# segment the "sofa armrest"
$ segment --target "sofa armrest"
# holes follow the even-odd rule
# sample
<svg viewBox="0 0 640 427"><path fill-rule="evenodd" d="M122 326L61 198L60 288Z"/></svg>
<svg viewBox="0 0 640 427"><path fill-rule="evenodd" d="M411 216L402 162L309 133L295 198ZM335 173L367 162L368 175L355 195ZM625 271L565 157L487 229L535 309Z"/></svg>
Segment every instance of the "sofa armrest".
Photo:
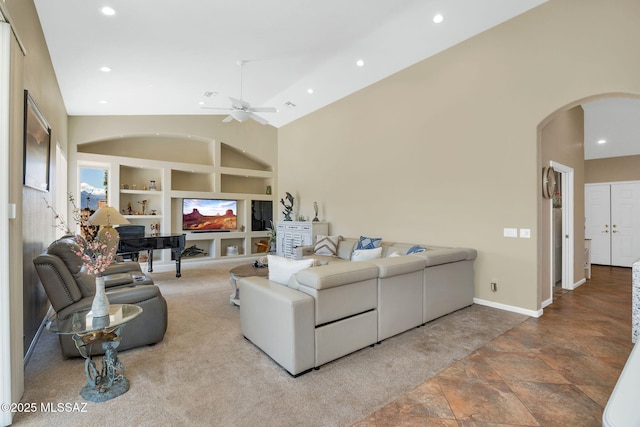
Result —
<svg viewBox="0 0 640 427"><path fill-rule="evenodd" d="M240 279L239 286L242 299L242 304L240 308L240 321L242 334L250 341L265 352L275 361L293 375L297 375L312 369L315 365L314 302L313 297L271 281L263 277L248 277Z"/></svg>
<svg viewBox="0 0 640 427"><path fill-rule="evenodd" d="M139 263L131 261L126 261L124 262L119 262L111 264L107 267L103 275L109 275L121 273L126 273L128 272L140 275L143 274Z"/></svg>
<svg viewBox="0 0 640 427"><path fill-rule="evenodd" d="M406 256L402 256L385 258L381 258L369 261L374 264L379 268L379 278L386 278L423 270L425 268L426 262L424 258L411 255Z"/></svg>
<svg viewBox="0 0 640 427"><path fill-rule="evenodd" d="M307 268L300 271L295 274L295 278L298 284L303 285L318 290L327 289L371 279L377 279L379 270L376 265L369 262L362 261L360 262L342 262Z"/></svg>

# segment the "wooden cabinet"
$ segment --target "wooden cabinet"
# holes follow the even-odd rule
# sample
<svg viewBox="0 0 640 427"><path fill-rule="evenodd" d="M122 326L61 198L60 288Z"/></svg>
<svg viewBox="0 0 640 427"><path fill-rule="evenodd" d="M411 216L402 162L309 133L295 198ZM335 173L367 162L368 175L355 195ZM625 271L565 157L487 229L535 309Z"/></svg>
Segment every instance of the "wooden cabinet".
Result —
<svg viewBox="0 0 640 427"><path fill-rule="evenodd" d="M317 235L328 235L328 223L324 222L302 221L281 221L277 223L276 233L277 231L276 253L278 256L295 259L296 253L297 246L310 246L315 244Z"/></svg>

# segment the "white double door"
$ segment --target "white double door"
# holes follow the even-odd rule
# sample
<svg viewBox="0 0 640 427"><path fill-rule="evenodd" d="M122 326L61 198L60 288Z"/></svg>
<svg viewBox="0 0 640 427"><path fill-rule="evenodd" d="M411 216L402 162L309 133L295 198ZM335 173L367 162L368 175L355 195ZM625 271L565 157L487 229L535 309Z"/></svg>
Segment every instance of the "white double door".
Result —
<svg viewBox="0 0 640 427"><path fill-rule="evenodd" d="M585 184L585 237L591 240L591 263L596 264L629 267L640 258L640 181L630 183L598 184Z"/></svg>

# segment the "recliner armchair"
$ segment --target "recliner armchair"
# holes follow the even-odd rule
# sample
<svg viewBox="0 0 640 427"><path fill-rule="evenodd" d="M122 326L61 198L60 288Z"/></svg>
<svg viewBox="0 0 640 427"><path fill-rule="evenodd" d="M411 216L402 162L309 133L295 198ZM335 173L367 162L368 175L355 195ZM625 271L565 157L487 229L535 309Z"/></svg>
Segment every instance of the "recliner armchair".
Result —
<svg viewBox="0 0 640 427"><path fill-rule="evenodd" d="M126 325L118 351L156 343L162 340L166 331L168 318L167 304L158 287L154 285L152 280L143 274L137 262L123 262L110 265L104 275L108 300L113 304L134 304L143 308L143 313ZM90 309L95 293L95 277L84 270L82 260L76 253L79 247L72 236L65 236L51 243L44 253L36 257L33 262L41 282L56 314L61 318L67 317L80 310ZM73 357L80 356L70 335L59 335L63 357ZM100 346L95 346L93 352L98 355L101 351Z"/></svg>

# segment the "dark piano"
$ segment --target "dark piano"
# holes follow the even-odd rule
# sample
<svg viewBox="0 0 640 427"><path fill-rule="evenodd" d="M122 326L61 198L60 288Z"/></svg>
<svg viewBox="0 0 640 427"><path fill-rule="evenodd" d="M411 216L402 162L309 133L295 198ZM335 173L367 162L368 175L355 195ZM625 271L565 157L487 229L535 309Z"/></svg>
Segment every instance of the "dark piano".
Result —
<svg viewBox="0 0 640 427"><path fill-rule="evenodd" d="M162 234L154 236L144 234L144 226L121 226L117 228L119 233L119 240L117 254L126 258L129 257L134 260L137 260L139 251L148 251L148 271L153 272L153 251L161 249L171 249L171 259L176 261L176 277L181 277L181 254L185 247L185 234Z"/></svg>

